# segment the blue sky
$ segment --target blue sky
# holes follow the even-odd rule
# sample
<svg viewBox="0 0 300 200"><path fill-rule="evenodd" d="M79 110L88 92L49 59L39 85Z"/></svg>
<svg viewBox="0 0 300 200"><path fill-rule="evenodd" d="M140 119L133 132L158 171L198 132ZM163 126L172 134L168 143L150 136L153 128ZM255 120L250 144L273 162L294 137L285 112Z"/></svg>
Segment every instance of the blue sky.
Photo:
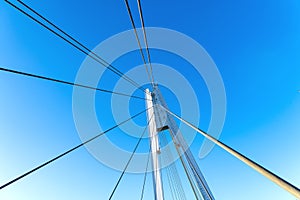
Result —
<svg viewBox="0 0 300 200"><path fill-rule="evenodd" d="M271 170L300 188L299 134L300 90L300 4L297 0L277 1L204 1L142 1L146 26L169 28L186 34L202 45L214 60L223 78L227 99L227 110L225 124L220 140ZM81 142L73 120L72 107L72 87L7 73L0 72L0 185ZM59 79L74 81L78 70L86 56L24 16L2 1L0 5L0 66ZM8 200L31 199L107 199L120 173L99 163L84 147L16 183L0 191L0 199ZM107 38L131 28L124 1L96 1L90 0L70 4L69 1L28 1L27 3L92 49ZM198 162L216 199L233 200L267 199L280 200L294 200L295 198L216 146L209 155ZM187 76L192 86L200 85L196 90L201 103L201 120L198 126L203 129L207 129L211 113L209 97L201 77L193 76L193 70L185 63L174 55L152 49L152 61L173 67ZM143 175L126 174L116 193L115 199L134 199L139 197ZM97 113L104 127L108 128L114 124L109 107L110 95L97 93ZM118 59L115 64L121 71L125 72L142 63L138 51ZM110 133L109 137L127 150L133 149L136 139L128 137L118 129ZM144 102L139 100L131 100L129 109L132 115L144 109ZM162 89L171 109L181 112L169 91ZM199 134L190 148L196 156L203 139ZM148 199L152 199L152 179L149 173L145 193ZM138 14L135 1L130 1L135 19L138 23ZM146 125L145 115L135 120L138 124ZM112 84L117 81L118 77L106 72ZM147 142L143 142L140 151L147 149ZM110 84L104 84L108 89L112 89ZM135 95L144 96L138 90Z"/></svg>

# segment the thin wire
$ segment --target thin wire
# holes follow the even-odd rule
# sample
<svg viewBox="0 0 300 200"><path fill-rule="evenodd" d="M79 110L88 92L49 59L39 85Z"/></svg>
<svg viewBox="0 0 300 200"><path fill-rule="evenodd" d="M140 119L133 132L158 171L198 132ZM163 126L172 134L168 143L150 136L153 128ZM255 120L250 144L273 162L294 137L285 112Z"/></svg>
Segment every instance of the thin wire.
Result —
<svg viewBox="0 0 300 200"><path fill-rule="evenodd" d="M186 199L183 188L182 189L182 184L179 177L175 163L173 163L168 166L167 167L167 172L170 172L170 178L172 179L175 186L173 187L175 192L176 199L180 199L181 200ZM171 152L170 148L167 144L167 138L164 133L160 134L161 141L165 144L162 145L166 146L166 157L172 160L173 160L172 152ZM157 115L159 121L163 121L162 120L161 112L158 112ZM156 108L161 110L163 109L157 106ZM157 105L157 102L156 103Z"/></svg>
<svg viewBox="0 0 300 200"><path fill-rule="evenodd" d="M173 143L179 156L181 162L185 172L187 176L189 182L192 188L192 190L194 194L196 199L198 200L200 198L198 198L196 186L195 186L193 181L192 178L191 174L190 174L186 165L181 155L180 156L180 151L170 130L169 130L171 137L173 141Z"/></svg>
<svg viewBox="0 0 300 200"><path fill-rule="evenodd" d="M177 191L173 183L171 183L175 180L171 177L171 173L173 172L171 172L169 167L167 167L166 170L167 172L167 176L169 188L172 196L172 199L178 199L177 197L177 193L176 193Z"/></svg>
<svg viewBox="0 0 300 200"><path fill-rule="evenodd" d="M205 177L201 177L198 173L198 170L199 170L199 173L201 173L200 169L198 169L197 171L196 167L198 167L196 162L193 157L191 152L188 147L181 133L179 132L175 135L173 132L174 137L176 137L176 141L179 142L181 147L184 152L183 153L190 167L190 169L193 174L193 175L198 176L193 178L195 178L197 183L202 185L199 187L201 188L197 187L200 191L201 193L202 194L198 196L205 195L210 199L214 199L210 191L204 178ZM204 194L202 193L205 192Z"/></svg>
<svg viewBox="0 0 300 200"><path fill-rule="evenodd" d="M183 189L182 188L181 182L178 176L177 169L175 165L175 163L171 163L170 165L166 167L167 175L170 189L173 199L181 199L179 200L187 199L183 196L185 195L181 195ZM165 158L166 159L173 160L172 152L171 152L170 148L167 144L167 139L163 131L159 136L160 136L160 140L165 148L166 146L165 151L166 154L163 154ZM159 112L155 114L158 118L158 121L162 122L161 112ZM158 109L162 109L161 108L157 106L156 108Z"/></svg>
<svg viewBox="0 0 300 200"><path fill-rule="evenodd" d="M204 176L203 178L199 176L197 169L196 171L196 167L198 167L196 162L193 158L192 154L187 145L181 133L179 132L178 131L176 135L172 130L171 132L175 140L176 137L176 142L181 145L180 146L183 151L183 156L184 154L185 158L189 165L190 172L193 173L194 177L195 178L197 183L198 183L196 188L199 189L200 192L201 190L201 195L198 192L198 190L197 191L197 193L199 197L202 195L206 195L208 199L214 199L205 181ZM200 189L198 184L201 184ZM199 173L201 173L199 168ZM204 194L202 192L206 192ZM203 187L203 191L202 190ZM193 161L195 162L192 162ZM196 176L198 177L195 177Z"/></svg>
<svg viewBox="0 0 300 200"><path fill-rule="evenodd" d="M141 44L136 28L133 18L130 7L128 1L129 0L124 0L126 5L127 10L129 15L132 26L134 30L135 36L138 43L139 48L142 59L144 63L149 80L151 83L153 87L153 80L151 79L151 75L148 69L145 58L142 48Z"/></svg>
<svg viewBox="0 0 300 200"><path fill-rule="evenodd" d="M208 198L206 199L213 199L213 195L212 195L204 178L205 177L201 177L201 180L198 180L200 174L201 175L202 175L200 169L199 170L197 164L193 159L194 159L192 154L182 135L178 129L177 125L175 123L174 119L173 119L169 117L171 116L167 115L170 125L171 129L172 134L178 144L180 144L181 149L182 148L184 155L189 163L188 163L190 168L192 167L194 168L188 172L193 173L194 176L192 177L196 179L192 179L197 182L197 186L196 188L200 190L196 190L199 198L200 198L201 194L202 195L206 197ZM162 104L165 104L163 100L164 99L159 100L162 101ZM192 160L195 162L193 163L189 162ZM164 106L167 110L167 106L165 105ZM159 90L157 87L157 92L159 92ZM195 165L191 166L190 165L194 164ZM201 193L202 194L198 193L200 191ZM173 129L175 128L176 130ZM196 169L197 167L197 171Z"/></svg>
<svg viewBox="0 0 300 200"><path fill-rule="evenodd" d="M172 182L170 183L174 183L174 192L177 200L178 199L182 200L186 199L183 188L182 189L182 184L178 175L177 169L175 163L176 162L172 163L166 168L170 174L170 178ZM168 145L167 138L164 133L160 134L162 141L164 146L166 146L166 153L168 154L164 155L170 160L170 159L173 160L172 152L171 151L169 146L166 145Z"/></svg>
<svg viewBox="0 0 300 200"><path fill-rule="evenodd" d="M153 116L154 115L152 115L143 131L143 132L138 141L128 161L126 164L125 168L123 169L122 173L119 178L109 198L109 200L111 200L117 188L120 183L120 182L128 167L138 147L146 131Z"/></svg>
<svg viewBox="0 0 300 200"><path fill-rule="evenodd" d="M79 46L75 44L71 41L46 25L26 12L22 9L14 4L7 0L3 0L13 7L28 17L48 30L65 41L70 44L74 47L88 56L94 59L94 60L102 65L125 80L133 85L138 89L144 92L145 94L145 89L137 84L137 83L124 74L116 68L107 62L102 58L89 49L85 46L76 40L68 34L67 34L51 22L24 3L22 1L18 0L17 1L33 12L40 17L53 26L68 37L77 43Z"/></svg>
<svg viewBox="0 0 300 200"><path fill-rule="evenodd" d="M173 199L178 199L176 194L176 190L174 184L172 183L176 183L175 182L173 178L171 178L171 175L170 166L166 166L165 170L167 171L167 178L170 191L172 198ZM162 133L160 135L159 133L160 138L160 142L162 143L161 147L162 146L168 145L167 144L166 138L162 131ZM162 158L167 157L169 156L165 154L163 154ZM165 150L168 151L167 146Z"/></svg>
<svg viewBox="0 0 300 200"><path fill-rule="evenodd" d="M279 186L293 195L298 198L300 198L300 189L275 174L257 163L248 158L232 148L221 142L204 131L200 129L184 119L183 119L166 108L162 106L166 111L181 121L186 124L194 130L196 131L223 149L241 161L267 178L275 183Z"/></svg>
<svg viewBox="0 0 300 200"><path fill-rule="evenodd" d="M34 74L18 71L6 68L0 67L0 70L3 71L20 75L32 77L36 78L50 81L60 83L69 85L76 86L88 89L95 90L107 93L115 94L118 95L125 96L138 99L147 100L147 99L141 97L130 95L123 93L112 91L100 88L93 87L80 84L75 83L62 80L51 78Z"/></svg>
<svg viewBox="0 0 300 200"><path fill-rule="evenodd" d="M147 36L145 28L144 19L142 10L142 6L140 0L137 0L139 10L140 18L142 26L143 33L144 37L144 41L146 45L146 48L148 60L150 67L150 73L152 77L152 82L155 82L153 72L152 64L150 54L149 47L148 43Z"/></svg>
<svg viewBox="0 0 300 200"><path fill-rule="evenodd" d="M188 162L191 167L192 172L197 175L198 179L201 183L201 184L209 198L212 200L214 199L211 195L209 190L206 186L206 185L203 181L203 180L198 173L194 165L194 164L188 156L186 156L186 158Z"/></svg>
<svg viewBox="0 0 300 200"><path fill-rule="evenodd" d="M44 167L62 157L70 153L84 145L96 139L114 129L125 123L134 118L140 115L148 110L149 108L145 110L141 112L140 112L126 120L116 125L93 137L78 145L61 154L46 162L40 165L25 173L12 180L1 186L0 185L0 190L27 176L36 171Z"/></svg>
<svg viewBox="0 0 300 200"><path fill-rule="evenodd" d="M142 87L137 84L137 83L127 76L120 71L115 67L110 64L102 58L97 54L95 53L80 42L72 36L64 31L56 25L46 18L20 0L16 0L20 3L34 13L51 25L61 32L74 41L87 51L95 56L107 65L107 66L101 63L103 65L109 69L114 72L117 72L117 76L118 75L122 78L126 77L125 78L125 80L129 81L130 83L136 85L134 86L138 88ZM143 90L145 90L144 87Z"/></svg>
<svg viewBox="0 0 300 200"><path fill-rule="evenodd" d="M150 160L151 148L149 148L149 151L147 160L146 169L144 175L143 186L142 187L141 196L140 200L142 200L144 196L144 192L145 188L146 180L148 172L149 160Z"/></svg>

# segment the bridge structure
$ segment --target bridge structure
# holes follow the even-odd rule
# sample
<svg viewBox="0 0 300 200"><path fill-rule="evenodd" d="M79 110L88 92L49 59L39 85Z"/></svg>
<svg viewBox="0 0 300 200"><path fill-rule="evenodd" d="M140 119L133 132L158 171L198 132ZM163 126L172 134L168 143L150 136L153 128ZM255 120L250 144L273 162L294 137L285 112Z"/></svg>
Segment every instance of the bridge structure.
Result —
<svg viewBox="0 0 300 200"><path fill-rule="evenodd" d="M154 182L155 194L156 199L160 200L164 200L163 194L163 190L161 178L160 168L158 156L161 153L159 143L159 136L163 131L167 130L170 134L177 152L180 158L183 167L185 171L196 199L214 200L213 194L210 190L208 185L195 159L175 121L173 116L166 112L167 105L161 93L157 84L154 84L153 92L150 92L147 88L146 93L146 99L149 99L151 101L146 101L147 111L148 120L150 121L149 126L149 137L151 141L151 151L153 167L153 178Z"/></svg>
<svg viewBox="0 0 300 200"><path fill-rule="evenodd" d="M187 125L213 143L272 181L291 194L300 199L300 190L292 184L230 147L181 117L170 110L162 94L153 74L150 53L148 46L147 38L142 9L140 0L137 1L146 49L146 55L141 45L141 41L137 33L135 22L132 15L129 3L125 0L125 3L128 13L140 50L141 56L145 66L151 88L145 89L132 79L124 74L115 67L108 63L102 58L73 37L44 17L32 8L20 0L16 1L20 4L18 5L7 0L4 0L11 6L77 49L125 80L129 83L145 93L145 98L130 95L131 98L140 98L145 100L146 109L132 116L128 119L110 128L66 151L28 171L0 186L0 192L4 189L55 161L69 154L77 149L102 136L112 130L134 118L146 112L147 116L147 125L150 143L150 157L152 167L153 187L153 191L155 200L162 200L167 199L164 194L165 189L162 177L162 167L160 161L162 145L163 141L166 142L166 133L170 136L179 159L186 176L195 199L212 200L216 200L209 185L209 181L206 180L193 154L184 138L184 134L180 130L175 120L176 119ZM84 88L97 91L111 93L118 95L128 96L129 95L117 92L66 81L23 72L1 67L0 70L6 72L45 80ZM178 183L173 188L173 199L186 199L185 191L178 177L176 166L172 164L167 167L170 173L169 177L174 176L170 179ZM134 150L116 184L109 198L113 199L115 193L131 161L142 138L141 136ZM172 152L166 151L169 157L173 157ZM31 15L28 11L33 12L35 16ZM142 194L141 199L144 199Z"/></svg>

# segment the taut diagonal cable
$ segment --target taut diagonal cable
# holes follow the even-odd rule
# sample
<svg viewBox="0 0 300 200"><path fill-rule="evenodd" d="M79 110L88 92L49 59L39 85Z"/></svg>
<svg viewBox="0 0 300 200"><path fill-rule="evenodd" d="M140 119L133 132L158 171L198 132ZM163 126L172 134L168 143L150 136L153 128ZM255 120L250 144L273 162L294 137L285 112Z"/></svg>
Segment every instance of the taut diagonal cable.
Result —
<svg viewBox="0 0 300 200"><path fill-rule="evenodd" d="M152 64L150 54L148 42L147 36L145 28L144 17L143 18L142 6L140 0L137 0L139 10L140 18L142 26L143 34L144 36L144 40L146 47L147 54L148 60L150 67L150 74L152 78L152 79L153 84L155 80L154 78Z"/></svg>
<svg viewBox="0 0 300 200"><path fill-rule="evenodd" d="M171 192L172 196L173 194L173 199L187 200L186 199L186 198L182 185L177 169L175 161L172 162L174 163L172 163L165 168L167 172L167 175ZM165 154L162 154L165 159L174 160L170 147L169 145L168 147L168 143L166 135L163 133L162 133L159 135L162 143L165 148ZM173 144L176 145L178 144Z"/></svg>
<svg viewBox="0 0 300 200"><path fill-rule="evenodd" d="M153 116L154 115L152 115L143 131L143 132L138 141L128 161L126 164L126 165L123 170L122 173L119 178L109 198L109 200L111 200L117 188L120 183L120 182L126 171L136 151L146 131Z"/></svg>
<svg viewBox="0 0 300 200"><path fill-rule="evenodd" d="M151 82L152 86L154 85L153 80L147 66L146 61L142 48L141 44L136 28L135 23L133 19L132 13L129 5L128 0L125 0L126 7L129 15L132 26L134 30L135 35L139 48L142 59L144 63L145 68L150 82Z"/></svg>
<svg viewBox="0 0 300 200"><path fill-rule="evenodd" d="M148 170L149 163L151 151L151 148L149 148L149 150L148 154L146 167L144 175L143 184L141 194L140 200L142 200L144 196L144 193L146 181Z"/></svg>
<svg viewBox="0 0 300 200"><path fill-rule="evenodd" d="M67 155L75 150L92 141L96 139L114 129L125 123L134 118L140 115L148 110L149 108L145 110L141 112L140 112L126 120L116 125L93 137L78 145L63 153L48 161L40 165L25 173L12 180L1 186L0 185L0 190L27 176L40 169L46 166L60 158Z"/></svg>
<svg viewBox="0 0 300 200"><path fill-rule="evenodd" d="M140 97L127 94L113 91L108 90L100 88L93 87L81 84L79 84L62 80L52 78L38 75L24 72L14 70L6 68L0 67L0 70L3 71L12 73L20 75L32 77L44 80L46 80L50 81L64 84L74 86L76 86L88 89L99 91L107 93L109 93L124 96L125 96L138 99L147 100L147 99Z"/></svg>
<svg viewBox="0 0 300 200"><path fill-rule="evenodd" d="M169 132L173 142L174 147L175 145L176 152L177 152L179 157L185 173L187 177L193 192L196 199L199 200L199 196L196 184L194 182L191 174L183 157L184 156L181 156L179 147L176 142L173 135L172 134L169 128Z"/></svg>
<svg viewBox="0 0 300 200"><path fill-rule="evenodd" d="M20 3L45 21L51 25L66 36L72 40L72 41L63 36L59 33L45 24L26 12L22 9L16 5L7 0L3 0L13 7L28 17L48 30L68 43L80 51L93 59L117 75L133 85L134 86L145 93L145 89L133 80L124 74L119 70L107 62L102 58L91 50L78 41L54 24L44 17L27 5L21 1L17 0Z"/></svg>
<svg viewBox="0 0 300 200"><path fill-rule="evenodd" d="M267 178L278 185L279 186L293 195L298 198L300 198L300 189L283 179L267 169L255 162L240 153L232 148L221 142L204 131L200 129L184 119L175 114L168 109L162 106L160 106L164 109L169 113L190 127L220 147L241 161Z"/></svg>

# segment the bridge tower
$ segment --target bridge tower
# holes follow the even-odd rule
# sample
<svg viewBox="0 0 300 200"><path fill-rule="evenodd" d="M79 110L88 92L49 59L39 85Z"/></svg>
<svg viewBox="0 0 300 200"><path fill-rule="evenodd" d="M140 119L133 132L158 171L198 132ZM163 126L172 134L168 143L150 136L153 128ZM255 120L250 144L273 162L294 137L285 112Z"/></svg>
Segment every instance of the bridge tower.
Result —
<svg viewBox="0 0 300 200"><path fill-rule="evenodd" d="M160 153L159 138L158 136L162 131L167 130L169 131L172 138L177 151L179 155L185 170L189 170L191 173L189 180L194 180L196 184L194 186L193 190L195 194L197 199L214 200L213 195L198 165L183 136L175 122L174 117L167 113L164 108L169 109L158 87L158 85L154 85L152 93L147 88L146 93L146 97L147 117L149 121L149 135L150 141L152 162L153 172L153 180L155 200L164 200L163 190L163 186L161 176L161 169L158 157Z"/></svg>

